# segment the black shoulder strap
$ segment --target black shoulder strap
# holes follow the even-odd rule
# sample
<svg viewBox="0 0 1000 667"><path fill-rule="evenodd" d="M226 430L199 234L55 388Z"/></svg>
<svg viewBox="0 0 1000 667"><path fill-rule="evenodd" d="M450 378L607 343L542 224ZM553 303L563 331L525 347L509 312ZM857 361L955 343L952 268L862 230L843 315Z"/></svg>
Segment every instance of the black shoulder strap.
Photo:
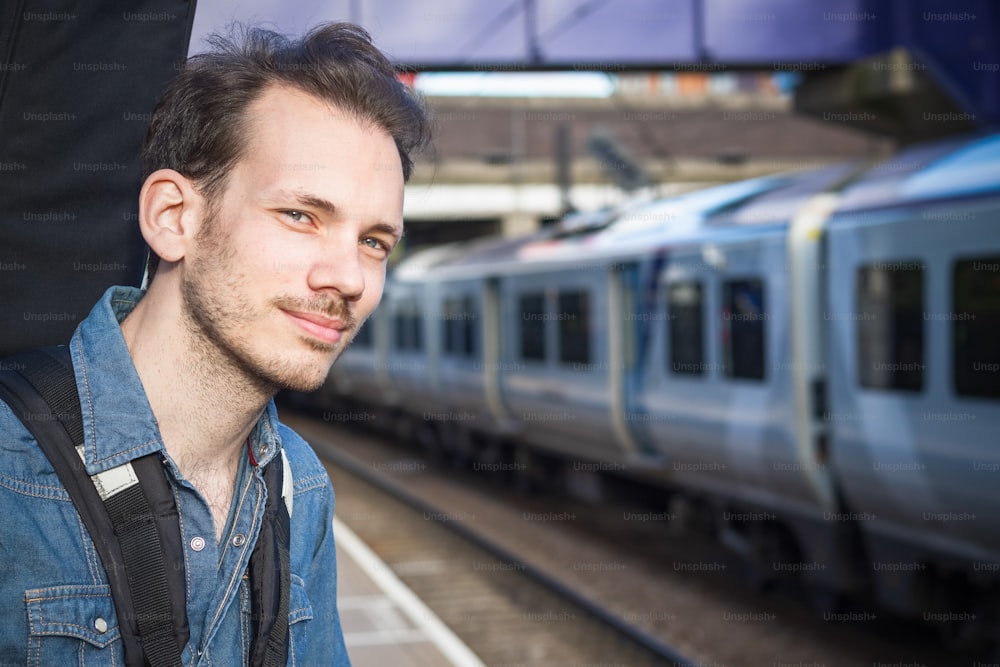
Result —
<svg viewBox="0 0 1000 667"><path fill-rule="evenodd" d="M80 404L67 347L28 350L7 358L0 374L0 394L38 442L73 501L92 538L106 572L118 618L127 666L175 667L181 664L181 649L188 641L182 554L166 567L164 545L179 542L168 534L179 535L178 519L159 456L150 455L92 477L88 476L76 447L84 443ZM159 542L161 548L149 548Z"/></svg>
<svg viewBox="0 0 1000 667"><path fill-rule="evenodd" d="M282 466L282 456L277 456L264 469L264 479L267 489L265 516L249 565L254 610L258 610L254 644L251 654L251 667L282 667L287 664L290 573L290 519L285 501L282 497L283 475L291 473Z"/></svg>

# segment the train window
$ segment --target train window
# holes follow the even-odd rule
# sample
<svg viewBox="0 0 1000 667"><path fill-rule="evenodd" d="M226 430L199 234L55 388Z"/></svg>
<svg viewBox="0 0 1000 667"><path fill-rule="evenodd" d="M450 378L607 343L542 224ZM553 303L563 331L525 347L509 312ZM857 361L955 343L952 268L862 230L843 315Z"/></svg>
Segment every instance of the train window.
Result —
<svg viewBox="0 0 1000 667"><path fill-rule="evenodd" d="M412 308L410 319L411 339L413 343L412 351L421 352L424 347L423 338L422 315L418 307L415 303Z"/></svg>
<svg viewBox="0 0 1000 667"><path fill-rule="evenodd" d="M893 262L877 262L857 269L856 294L857 370L859 384L865 388L919 391L923 388L924 345L923 305L924 301L923 264L917 261Z"/></svg>
<svg viewBox="0 0 1000 667"><path fill-rule="evenodd" d="M455 298L446 299L443 305L442 314L443 349L446 354L457 356L470 357L474 356L474 321L476 317L474 300L470 295L461 299Z"/></svg>
<svg viewBox="0 0 1000 667"><path fill-rule="evenodd" d="M702 285L696 281L672 283L668 288L667 301L667 309L669 316L669 358L670 370L675 373L694 374L704 374L705 368L703 342L703 308Z"/></svg>
<svg viewBox="0 0 1000 667"><path fill-rule="evenodd" d="M404 351L409 348L409 332L408 319L406 315L403 311L397 311L394 316L393 320L394 328L395 348L399 350Z"/></svg>
<svg viewBox="0 0 1000 667"><path fill-rule="evenodd" d="M765 323L769 316L765 309L763 281L759 278L724 282L722 297L723 310L722 333L723 367L726 376L731 378L763 380L765 376Z"/></svg>
<svg viewBox="0 0 1000 667"><path fill-rule="evenodd" d="M589 364L591 360L590 355L590 331L588 294L582 291L559 293L557 318L558 324L559 352L559 360L563 363L570 363Z"/></svg>
<svg viewBox="0 0 1000 667"><path fill-rule="evenodd" d="M532 294L530 295L522 295L519 300L521 314L520 325L520 351L522 359L543 361L546 357L545 340L545 329L546 311L544 294Z"/></svg>
<svg viewBox="0 0 1000 667"><path fill-rule="evenodd" d="M442 308L442 318L441 322L443 346L443 351L447 354L454 354L459 346L457 336L460 332L456 330L454 323L458 315L458 304L456 299L449 298L444 301Z"/></svg>
<svg viewBox="0 0 1000 667"><path fill-rule="evenodd" d="M462 302L462 307L463 318L459 321L460 326L463 331L463 340L464 344L461 351L467 357L473 357L475 354L475 340L477 332L475 325L477 318L473 296L466 296Z"/></svg>
<svg viewBox="0 0 1000 667"><path fill-rule="evenodd" d="M1000 337L1000 256L992 256L955 262L953 276L953 312L948 315L952 318L953 362L953 375L955 390L959 395L989 398L1000 398L1000 347L996 344Z"/></svg>
<svg viewBox="0 0 1000 667"><path fill-rule="evenodd" d="M396 313L394 319L396 348L401 351L419 352L423 350L423 343L422 318L418 306L414 303L402 305Z"/></svg>

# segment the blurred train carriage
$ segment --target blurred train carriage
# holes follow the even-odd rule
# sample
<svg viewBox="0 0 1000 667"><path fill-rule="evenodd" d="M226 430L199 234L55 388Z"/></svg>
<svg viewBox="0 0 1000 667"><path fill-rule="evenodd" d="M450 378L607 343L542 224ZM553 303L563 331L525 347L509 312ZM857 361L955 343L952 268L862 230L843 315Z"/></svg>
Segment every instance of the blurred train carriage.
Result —
<svg viewBox="0 0 1000 667"><path fill-rule="evenodd" d="M849 164L731 184L634 207L593 226L558 226L521 239L472 241L417 253L394 270L380 311L334 368L320 399L326 409L381 411L434 446L481 461L510 461L527 475L570 469L607 470L655 480L674 501L707 514L716 536L743 555L761 581L794 570L818 600L867 597L884 608L927 620L954 620L973 636L988 637L1000 607L1000 495L996 494L1000 419L1000 134L913 147L877 165Z"/></svg>

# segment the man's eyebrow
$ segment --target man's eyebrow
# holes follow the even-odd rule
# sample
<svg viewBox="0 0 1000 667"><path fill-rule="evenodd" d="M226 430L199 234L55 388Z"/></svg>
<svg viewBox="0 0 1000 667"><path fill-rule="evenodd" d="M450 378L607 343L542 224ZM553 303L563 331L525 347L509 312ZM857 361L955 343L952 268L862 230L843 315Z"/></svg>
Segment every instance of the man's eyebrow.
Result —
<svg viewBox="0 0 1000 667"><path fill-rule="evenodd" d="M306 207L321 210L331 215L336 213L337 209L335 205L327 199L305 192L287 191L283 190L276 193L276 197L279 201L288 199L292 199L297 203Z"/></svg>
<svg viewBox="0 0 1000 667"><path fill-rule="evenodd" d="M366 233L379 232L385 233L398 239L402 238L405 231L398 226L387 223L376 223L366 228Z"/></svg>

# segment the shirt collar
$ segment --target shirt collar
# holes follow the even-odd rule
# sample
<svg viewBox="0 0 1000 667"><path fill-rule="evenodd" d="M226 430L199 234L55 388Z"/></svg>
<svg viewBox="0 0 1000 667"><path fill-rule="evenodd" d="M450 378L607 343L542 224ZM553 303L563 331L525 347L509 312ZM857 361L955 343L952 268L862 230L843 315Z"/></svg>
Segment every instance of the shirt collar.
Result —
<svg viewBox="0 0 1000 667"><path fill-rule="evenodd" d="M81 404L84 432L84 459L88 473L92 475L117 466L144 455L165 450L158 426L121 331L120 324L144 296L144 291L131 287L114 286L108 289L76 331L70 343L70 347ZM251 433L250 445L258 465L264 465L280 451L277 412L271 400Z"/></svg>
<svg viewBox="0 0 1000 667"><path fill-rule="evenodd" d="M281 448L278 426L279 422L276 407L273 400L270 400L250 435L250 446L255 460L258 466L264 466L276 456Z"/></svg>

